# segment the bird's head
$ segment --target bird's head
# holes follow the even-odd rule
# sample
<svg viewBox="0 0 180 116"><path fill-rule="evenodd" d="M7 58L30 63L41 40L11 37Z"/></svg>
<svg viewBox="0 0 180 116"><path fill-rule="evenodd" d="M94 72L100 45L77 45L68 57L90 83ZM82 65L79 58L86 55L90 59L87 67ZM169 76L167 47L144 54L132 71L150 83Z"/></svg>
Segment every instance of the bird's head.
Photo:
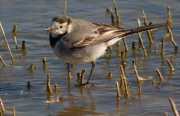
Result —
<svg viewBox="0 0 180 116"><path fill-rule="evenodd" d="M50 32L53 38L54 37L58 37L60 35L64 34L69 33L70 29L71 31L72 18L68 16L64 15L59 16L55 17L52 19L52 23L50 27L46 28L46 31L50 31Z"/></svg>

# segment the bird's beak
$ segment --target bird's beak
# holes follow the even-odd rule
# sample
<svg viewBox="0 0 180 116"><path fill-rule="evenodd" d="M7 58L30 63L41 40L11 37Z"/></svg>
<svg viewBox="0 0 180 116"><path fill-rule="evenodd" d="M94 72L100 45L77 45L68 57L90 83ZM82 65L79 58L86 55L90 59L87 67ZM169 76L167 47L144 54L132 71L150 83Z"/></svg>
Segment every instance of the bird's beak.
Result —
<svg viewBox="0 0 180 116"><path fill-rule="evenodd" d="M48 27L44 30L47 31L51 31L52 29L52 27Z"/></svg>

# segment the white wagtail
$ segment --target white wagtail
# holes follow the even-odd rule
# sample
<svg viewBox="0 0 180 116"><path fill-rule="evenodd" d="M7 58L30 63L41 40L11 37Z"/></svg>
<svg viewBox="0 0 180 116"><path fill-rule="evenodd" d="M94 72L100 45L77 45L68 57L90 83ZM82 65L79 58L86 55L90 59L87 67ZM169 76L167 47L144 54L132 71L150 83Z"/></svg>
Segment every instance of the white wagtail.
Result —
<svg viewBox="0 0 180 116"><path fill-rule="evenodd" d="M90 80L96 63L96 59L103 55L104 55L105 51L106 51L107 47L112 45L124 37L137 33L144 31L155 29L166 26L166 24L158 24L131 29L129 29L121 28L105 24L93 23L87 21L76 19L74 19L68 16L64 15L60 16L58 16L52 19L52 26L46 29L46 30L50 31L49 40L50 40L50 44L53 49L54 52L57 56L60 59L67 63L68 63L68 72L69 70L69 64L80 64L90 62L92 63L92 66L89 77L86 83L82 85L90 84Z"/></svg>

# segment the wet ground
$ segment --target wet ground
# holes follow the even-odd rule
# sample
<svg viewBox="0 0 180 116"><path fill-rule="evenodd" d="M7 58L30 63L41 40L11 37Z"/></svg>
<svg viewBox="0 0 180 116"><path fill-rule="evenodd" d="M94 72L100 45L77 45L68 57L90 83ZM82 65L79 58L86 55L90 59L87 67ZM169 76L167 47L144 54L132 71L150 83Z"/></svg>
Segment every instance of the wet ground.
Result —
<svg viewBox="0 0 180 116"><path fill-rule="evenodd" d="M169 101L169 97L172 97L179 109L180 107L180 102L179 98L180 92L180 77L179 79L180 70L179 52L175 52L174 47L169 38L165 39L165 55L162 57L160 53L161 49L161 38L167 33L165 29L160 29L153 32L154 38L154 42L150 48L149 45L149 41L145 32L142 36L148 55L147 57L143 57L143 49L136 47L139 49L132 53L132 42L138 43L138 36L134 35L126 38L129 50L126 56L126 63L125 74L130 85L130 99L126 100L127 99L123 96L118 102L116 98L116 87L115 83L117 80L120 84L120 70L121 58L117 56L117 49L115 44L113 47L113 51L112 55L107 54L103 57L99 58L93 74L92 81L98 83L96 86L76 87L77 81L77 73L86 68L85 77L85 82L89 74L91 67L90 63L86 64L76 65L71 69L72 79L68 80L67 75L67 65L56 57L49 44L48 36L44 30L48 25L49 27L52 18L63 13L63 9L64 1L53 0L53 1L46 0L42 1L30 0L32 1L16 0L0 0L0 20L3 26L13 54L16 62L12 64L11 59L2 35L0 33L0 54L8 65L5 68L0 62L0 97L2 98L6 111L4 115L8 116L12 115L12 108L15 107L17 116L52 116L57 115L62 116L75 115L113 115L132 116L136 115L143 116L157 116L164 116L167 111L169 115L173 115ZM179 1L173 0L170 1L166 0L147 0L143 1L139 0L133 0L121 1L117 0L117 5L121 17L122 27L129 28L133 28L137 27L137 23L136 19L139 18L143 22L141 11L141 8L144 8L148 22L161 23L167 23L167 6L171 6L171 11L173 22L171 27L175 41L179 48L180 42L180 19L180 5ZM110 0L90 0L92 1L86 0L85 1L77 0L70 1L67 1L67 14L73 17L82 19L94 22L111 24L110 14L106 14L105 5L113 7L113 2ZM137 64L138 75L144 78L152 77L157 81L154 85L149 81L142 83L142 92L141 96L138 95L136 79L132 62L132 58L134 58ZM47 74L51 74L51 85L53 89L54 82L58 84L60 91L53 94L51 98L47 98L46 89ZM14 43L12 31L14 24L18 24L18 32L17 36L18 44L18 50ZM156 70L158 68L165 80L157 87L159 80ZM166 61L166 57L170 60L175 68L175 72L170 72L169 67ZM29 66L34 63L36 69L32 72L28 70ZM26 41L26 49L22 51L21 46L22 41ZM45 56L47 60L47 66L44 68L42 60ZM120 50L124 49L123 42L120 40ZM27 82L30 81L31 85L30 91L27 88ZM113 77L109 79L108 74L111 70L113 74ZM157 43L158 45L158 53L154 53ZM52 102L57 100L57 98L61 100L57 102ZM47 99L52 100L48 103ZM22 54L23 58L19 58Z"/></svg>

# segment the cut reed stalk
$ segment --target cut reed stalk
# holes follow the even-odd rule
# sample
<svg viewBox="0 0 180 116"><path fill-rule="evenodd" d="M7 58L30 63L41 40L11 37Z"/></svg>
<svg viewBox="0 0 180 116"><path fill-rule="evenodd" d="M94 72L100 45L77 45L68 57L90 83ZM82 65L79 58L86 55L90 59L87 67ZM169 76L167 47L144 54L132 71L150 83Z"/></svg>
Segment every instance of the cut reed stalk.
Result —
<svg viewBox="0 0 180 116"><path fill-rule="evenodd" d="M26 48L26 41L22 41L22 49L25 50Z"/></svg>
<svg viewBox="0 0 180 116"><path fill-rule="evenodd" d="M137 49L136 46L136 42L132 42L132 50L136 50Z"/></svg>
<svg viewBox="0 0 180 116"><path fill-rule="evenodd" d="M120 15L119 15L117 7L116 2L117 1L113 0L115 13L116 15L116 23L119 28L120 25Z"/></svg>
<svg viewBox="0 0 180 116"><path fill-rule="evenodd" d="M47 77L47 90L46 91L50 94L54 93L53 92L51 88L50 79L50 74L48 72Z"/></svg>
<svg viewBox="0 0 180 116"><path fill-rule="evenodd" d="M110 8L106 5L106 11L107 13L111 12Z"/></svg>
<svg viewBox="0 0 180 116"><path fill-rule="evenodd" d="M144 20L144 25L147 26L149 24L147 22L145 13L143 7L142 10L142 17Z"/></svg>
<svg viewBox="0 0 180 116"><path fill-rule="evenodd" d="M16 111L14 106L13 109L13 116L16 116Z"/></svg>
<svg viewBox="0 0 180 116"><path fill-rule="evenodd" d="M111 22L113 26L115 24L114 19L114 15L112 11L112 8L110 6L111 18Z"/></svg>
<svg viewBox="0 0 180 116"><path fill-rule="evenodd" d="M179 49L178 48L176 43L173 37L173 34L170 28L171 27L167 27L168 31L170 35L170 39L174 46L175 46L175 50Z"/></svg>
<svg viewBox="0 0 180 116"><path fill-rule="evenodd" d="M47 58L43 57L43 64L46 64L46 59Z"/></svg>
<svg viewBox="0 0 180 116"><path fill-rule="evenodd" d="M171 13L169 5L167 8L168 14L168 24L172 24L172 18Z"/></svg>
<svg viewBox="0 0 180 116"><path fill-rule="evenodd" d="M6 111L2 100L0 97L0 103L2 114Z"/></svg>
<svg viewBox="0 0 180 116"><path fill-rule="evenodd" d="M54 92L56 92L60 90L57 83L55 83L54 86Z"/></svg>
<svg viewBox="0 0 180 116"><path fill-rule="evenodd" d="M168 64L170 68L170 71L174 71L175 70L171 62L167 59L166 59Z"/></svg>
<svg viewBox="0 0 180 116"><path fill-rule="evenodd" d="M108 73L108 77L111 79L113 76L112 71L111 71Z"/></svg>
<svg viewBox="0 0 180 116"><path fill-rule="evenodd" d="M144 55L145 58L147 55L147 53L142 39L141 33L138 33L139 39L139 48L142 44ZM140 21L141 20L137 19L138 25L139 28L140 26Z"/></svg>
<svg viewBox="0 0 180 116"><path fill-rule="evenodd" d="M27 69L32 72L32 70L33 72L35 68L34 64L35 63L31 64L31 66Z"/></svg>
<svg viewBox="0 0 180 116"><path fill-rule="evenodd" d="M2 31L3 36L7 46L9 52L11 56L12 63L16 62L15 61L12 54L8 41L7 41L5 33L2 25L0 21L0 27Z"/></svg>
<svg viewBox="0 0 180 116"><path fill-rule="evenodd" d="M63 14L66 15L67 3L65 0L64 5L64 10Z"/></svg>
<svg viewBox="0 0 180 116"><path fill-rule="evenodd" d="M77 82L79 86L81 83L81 75L78 71L77 76Z"/></svg>
<svg viewBox="0 0 180 116"><path fill-rule="evenodd" d="M117 95L117 99L120 99L121 95L120 94L119 84L116 80L116 89Z"/></svg>
<svg viewBox="0 0 180 116"><path fill-rule="evenodd" d="M160 71L156 68L156 70L158 74L160 82L164 80Z"/></svg>
<svg viewBox="0 0 180 116"><path fill-rule="evenodd" d="M81 75L80 76L80 80L81 78L80 84L83 84L84 83L84 79L85 69L82 69Z"/></svg>
<svg viewBox="0 0 180 116"><path fill-rule="evenodd" d="M128 47L126 41L126 40L127 39L123 38L122 37L125 49L125 52L128 52Z"/></svg>
<svg viewBox="0 0 180 116"><path fill-rule="evenodd" d="M169 99L172 109L174 113L174 116L179 116L178 110L175 103L171 97L169 97Z"/></svg>
<svg viewBox="0 0 180 116"><path fill-rule="evenodd" d="M17 33L17 25L15 23L13 30L12 30L14 37L14 41L16 46L16 50L18 48L17 41L17 37L16 39Z"/></svg>
<svg viewBox="0 0 180 116"><path fill-rule="evenodd" d="M161 43L162 41L162 45L161 54L162 56L165 55L164 46L164 38L162 38Z"/></svg>
<svg viewBox="0 0 180 116"><path fill-rule="evenodd" d="M30 90L31 86L30 81L28 81L27 84L27 90Z"/></svg>
<svg viewBox="0 0 180 116"><path fill-rule="evenodd" d="M6 64L7 65L1 56L0 55L0 60L5 68Z"/></svg>

